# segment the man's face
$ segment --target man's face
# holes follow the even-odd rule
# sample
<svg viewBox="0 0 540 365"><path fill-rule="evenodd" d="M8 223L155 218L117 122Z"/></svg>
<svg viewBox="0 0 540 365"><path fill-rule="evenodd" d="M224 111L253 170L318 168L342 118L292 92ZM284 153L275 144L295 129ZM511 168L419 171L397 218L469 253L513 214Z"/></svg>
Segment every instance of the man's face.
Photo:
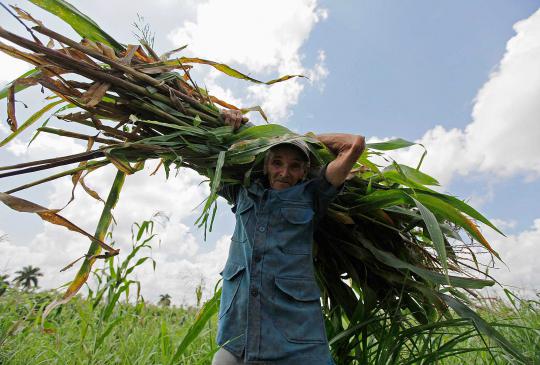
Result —
<svg viewBox="0 0 540 365"><path fill-rule="evenodd" d="M302 155L295 147L285 145L283 146L278 146L271 149L269 158L266 163L266 171L271 189L282 190L295 185L305 177L307 164Z"/></svg>

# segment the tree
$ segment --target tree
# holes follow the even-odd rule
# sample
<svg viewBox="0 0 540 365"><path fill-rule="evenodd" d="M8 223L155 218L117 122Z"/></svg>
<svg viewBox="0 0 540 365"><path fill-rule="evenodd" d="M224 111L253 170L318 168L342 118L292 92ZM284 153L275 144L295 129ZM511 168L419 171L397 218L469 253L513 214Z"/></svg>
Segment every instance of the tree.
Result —
<svg viewBox="0 0 540 365"><path fill-rule="evenodd" d="M162 306L169 307L171 303L171 299L172 297L168 294L162 294L160 295L160 299L158 303L158 304Z"/></svg>
<svg viewBox="0 0 540 365"><path fill-rule="evenodd" d="M18 285L21 285L24 289L28 290L32 288L32 286L37 289L38 285L38 277L43 276L43 273L41 273L40 268L29 265L22 268L23 269L16 272L17 276L14 278L14 282Z"/></svg>
<svg viewBox="0 0 540 365"><path fill-rule="evenodd" d="M0 275L0 296L3 295L9 286L9 281L7 280L9 276L8 274L2 274L4 275Z"/></svg>

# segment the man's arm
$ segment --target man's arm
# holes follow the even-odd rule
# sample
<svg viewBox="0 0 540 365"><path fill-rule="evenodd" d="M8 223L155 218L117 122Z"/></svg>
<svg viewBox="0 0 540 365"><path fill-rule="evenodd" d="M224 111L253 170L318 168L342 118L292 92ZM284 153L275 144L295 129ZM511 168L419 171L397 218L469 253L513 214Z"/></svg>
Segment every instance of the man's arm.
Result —
<svg viewBox="0 0 540 365"><path fill-rule="evenodd" d="M332 152L336 155L336 158L331 162L328 165L325 176L328 181L335 187L341 186L345 181L348 175L365 148L365 138L359 135L343 134L322 134L315 137L321 142Z"/></svg>

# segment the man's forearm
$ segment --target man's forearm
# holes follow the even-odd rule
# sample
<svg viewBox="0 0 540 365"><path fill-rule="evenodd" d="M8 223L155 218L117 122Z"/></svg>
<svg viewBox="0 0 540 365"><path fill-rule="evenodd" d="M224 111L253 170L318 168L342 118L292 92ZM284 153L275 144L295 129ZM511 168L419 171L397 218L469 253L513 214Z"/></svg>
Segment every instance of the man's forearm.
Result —
<svg viewBox="0 0 540 365"><path fill-rule="evenodd" d="M331 184L337 187L341 185L345 180L356 162L364 150L365 148L365 141L364 136L348 134L327 134L317 135L316 138L321 142L332 152L336 155L336 159L329 164L326 173L326 177Z"/></svg>

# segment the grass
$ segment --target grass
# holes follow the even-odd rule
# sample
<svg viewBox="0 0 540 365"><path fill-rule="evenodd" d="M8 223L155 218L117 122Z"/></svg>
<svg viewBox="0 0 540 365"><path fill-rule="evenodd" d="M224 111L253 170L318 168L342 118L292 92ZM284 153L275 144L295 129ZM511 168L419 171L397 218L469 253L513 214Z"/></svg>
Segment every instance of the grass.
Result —
<svg viewBox="0 0 540 365"><path fill-rule="evenodd" d="M50 293L26 293L10 289L0 300L0 364L168 364L178 345L195 320L196 308L160 307L142 302L135 304L120 303L115 307L114 312L106 322L101 321L105 304L94 308L91 301L77 297L51 314L47 319L47 325L43 329L39 323L40 308L53 297ZM180 364L207 364L212 351L216 347L214 340L215 320L211 320L201 334L181 357ZM103 336L110 327L111 332Z"/></svg>
<svg viewBox="0 0 540 365"><path fill-rule="evenodd" d="M132 250L122 261L119 257L110 257L102 267L93 271L94 282L86 297L78 295L67 303L51 311L44 322L43 311L60 294L55 291L33 292L10 286L0 297L0 364L181 364L185 365L210 364L217 347L215 336L220 290L200 308L158 306L147 302L138 295L140 284L132 278L139 265L154 263L147 254L155 237L152 220L133 225ZM360 304L353 323L347 316L338 312L326 313L326 325L333 355L337 365L360 364L380 365L399 364L515 364L518 363L494 341L492 336L481 336L477 323L467 319L443 317L423 324L412 315L398 311L393 316L382 310L364 313ZM522 300L507 291L505 301L498 299L473 303L481 316L534 364L540 364L540 301ZM194 292L193 297L199 299L200 293Z"/></svg>
<svg viewBox="0 0 540 365"><path fill-rule="evenodd" d="M53 298L53 292L32 293L9 289L0 299L0 364L168 364L180 343L195 321L196 308L182 307L161 307L141 301L135 304L118 303L105 323L102 319L105 303L94 307L92 301L78 296L65 305L51 313L44 328L40 324L40 309ZM487 349L483 339L477 335L472 327L463 322L454 327L435 328L427 332L412 328L416 333L400 346L390 327L386 333L373 334L367 338L372 349L369 364L397 363L404 364L514 364L512 359L495 348ZM480 310L483 317L490 322L497 322L497 329L508 339L515 344L531 359L540 359L540 302L520 301L515 307L498 299ZM182 355L177 364L210 364L213 353L216 349L215 340L216 320L215 315ZM438 359L441 348L447 350L452 347L456 352L446 352L446 358ZM110 327L111 330L100 344L100 339ZM396 351L400 353L400 357L392 358ZM352 355L349 363L355 363Z"/></svg>

